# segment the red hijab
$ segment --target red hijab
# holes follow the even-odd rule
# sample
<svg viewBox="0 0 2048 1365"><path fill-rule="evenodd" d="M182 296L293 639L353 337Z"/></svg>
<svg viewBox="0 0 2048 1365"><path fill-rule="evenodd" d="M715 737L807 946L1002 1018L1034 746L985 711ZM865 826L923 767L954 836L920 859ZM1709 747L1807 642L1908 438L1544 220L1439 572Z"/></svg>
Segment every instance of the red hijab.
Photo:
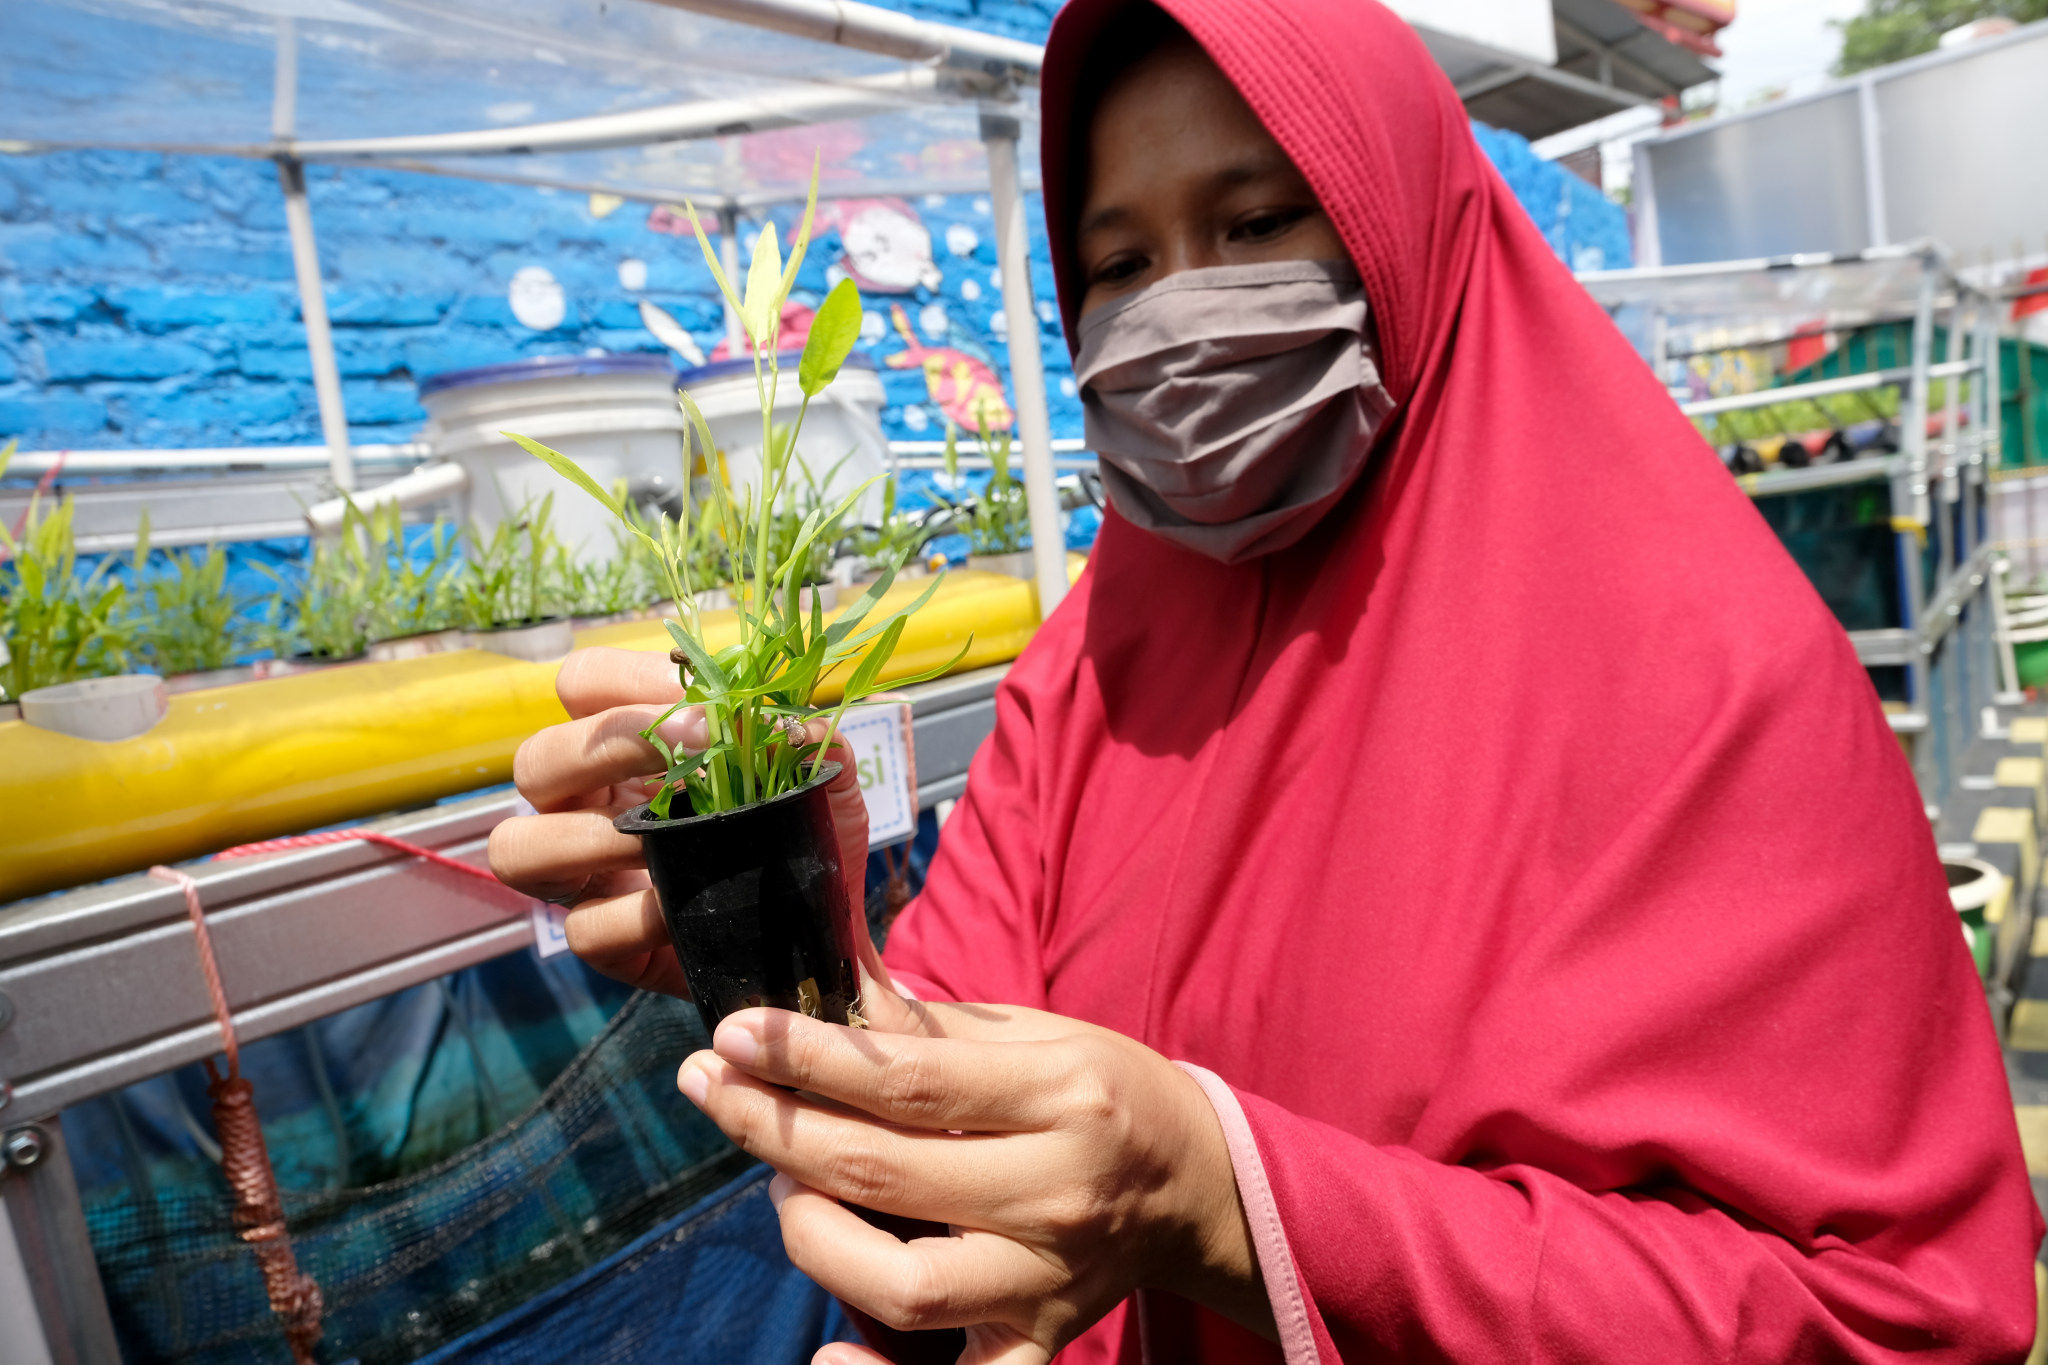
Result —
<svg viewBox="0 0 2048 1365"><path fill-rule="evenodd" d="M903 915L886 955L916 990L1042 1007L1109 1026L1222 1076L1249 1119L1313 1340L1298 1358L1608 1361L2020 1358L2032 1335L2038 1230L1996 1045L1911 775L1844 634L1706 446L1545 243L1478 151L1456 96L1408 26L1371 0L1164 0L1308 177L1362 273L1397 414L1358 489L1314 534L1281 554L1226 568L1108 518L1086 576L1014 667L923 894ZM1076 75L1097 32L1126 0L1072 0L1053 27L1044 76L1046 204L1069 336L1082 291L1073 256ZM1154 1360L1269 1358L1275 1349L1180 1301L1150 1295L1070 1349L1069 1359L1138 1359L1140 1331Z"/></svg>

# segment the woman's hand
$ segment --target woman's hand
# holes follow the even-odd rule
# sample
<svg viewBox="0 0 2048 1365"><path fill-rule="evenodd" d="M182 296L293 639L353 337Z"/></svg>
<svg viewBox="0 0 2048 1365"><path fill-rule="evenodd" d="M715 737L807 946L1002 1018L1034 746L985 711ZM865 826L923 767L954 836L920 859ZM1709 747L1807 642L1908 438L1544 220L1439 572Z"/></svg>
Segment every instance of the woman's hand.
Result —
<svg viewBox="0 0 2048 1365"><path fill-rule="evenodd" d="M593 968L636 987L680 995L688 993L645 870L639 838L613 830L612 817L650 798L665 765L641 733L682 694L675 665L660 653L593 647L569 654L558 671L556 691L572 719L541 731L521 745L514 759L514 784L538 814L506 819L491 833L488 864L501 881L529 895L567 905L567 945ZM879 976L880 961L866 938L862 908L867 847L867 814L851 761L828 788L864 962ZM659 731L669 745L699 751L708 743L701 710L691 706L669 718ZM811 723L810 740L823 739L826 721Z"/></svg>
<svg viewBox="0 0 2048 1365"><path fill-rule="evenodd" d="M720 1023L712 1050L695 1054L682 1066L679 1087L740 1146L779 1171L770 1188L791 1260L831 1293L888 1326L904 1330L967 1327L966 1362L1039 1365L1138 1287L1168 1288L1270 1335L1274 1331L1220 1123L1195 1081L1155 1052L1123 1036L1054 1015L1008 1007L922 1004L870 980L865 1004L878 1028L856 1031L780 1010L743 1010ZM952 1235L901 1241L858 1217L846 1204L950 1226ZM819 1352L818 1365L881 1361L876 1353L842 1343Z"/></svg>

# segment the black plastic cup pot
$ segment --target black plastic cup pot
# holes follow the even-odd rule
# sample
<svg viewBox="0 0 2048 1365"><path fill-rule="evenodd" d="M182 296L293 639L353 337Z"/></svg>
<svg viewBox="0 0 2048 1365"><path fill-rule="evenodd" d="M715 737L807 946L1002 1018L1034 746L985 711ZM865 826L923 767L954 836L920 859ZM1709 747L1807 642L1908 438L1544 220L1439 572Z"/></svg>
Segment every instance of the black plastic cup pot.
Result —
<svg viewBox="0 0 2048 1365"><path fill-rule="evenodd" d="M756 1005L782 1008L840 1024L859 1024L859 979L851 913L826 787L841 766L827 761L809 781L768 801L714 814L659 820L643 804L615 818L616 829L638 836L672 943L708 1032L730 1013Z"/></svg>

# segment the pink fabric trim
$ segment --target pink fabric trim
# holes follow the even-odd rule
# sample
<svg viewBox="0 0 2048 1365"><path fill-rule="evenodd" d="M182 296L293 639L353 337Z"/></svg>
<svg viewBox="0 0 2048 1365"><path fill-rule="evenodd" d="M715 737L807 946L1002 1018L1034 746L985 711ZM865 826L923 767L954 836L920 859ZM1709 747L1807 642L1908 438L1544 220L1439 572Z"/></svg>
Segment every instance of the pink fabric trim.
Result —
<svg viewBox="0 0 2048 1365"><path fill-rule="evenodd" d="M1240 1198L1252 1233L1254 1246L1287 1365L1318 1365L1320 1357L1295 1265L1253 1133L1235 1092L1213 1072L1186 1062L1175 1062L1199 1084L1212 1105L1225 1135Z"/></svg>

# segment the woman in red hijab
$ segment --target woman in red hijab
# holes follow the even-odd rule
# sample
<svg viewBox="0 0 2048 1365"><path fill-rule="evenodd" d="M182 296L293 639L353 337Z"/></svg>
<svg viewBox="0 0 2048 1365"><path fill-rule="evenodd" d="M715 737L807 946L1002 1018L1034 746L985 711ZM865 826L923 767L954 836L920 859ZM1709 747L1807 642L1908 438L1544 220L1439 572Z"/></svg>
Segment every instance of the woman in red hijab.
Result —
<svg viewBox="0 0 2048 1365"><path fill-rule="evenodd" d="M1411 31L1372 0L1162 0L1173 23L1128 0L1072 0L1053 28L1044 75L1046 200L1061 301L1113 505L1087 574L1015 666L929 878L868 982L868 1034L760 1009L733 1015L681 1072L683 1092L780 1174L771 1188L794 1261L850 1305L896 1329L966 1329L964 1361L1426 1360L1600 1362L2019 1361L2033 1336L2035 1215L1987 1011L1956 928L1918 794L1847 640L1718 463L1544 243L1478 152L1457 99ZM660 766L635 735L676 686L659 658L590 651L561 673L573 720L522 749L519 781L542 815L500 828L493 861L521 887L578 896L571 946L628 980L674 989L678 976L631 842L609 830L610 785ZM897 1240L847 1205L950 1226L950 1234ZM876 1338L902 1359L961 1349L957 1333ZM857 790L838 792L849 852L865 851ZM820 1361L876 1359L842 1344Z"/></svg>

